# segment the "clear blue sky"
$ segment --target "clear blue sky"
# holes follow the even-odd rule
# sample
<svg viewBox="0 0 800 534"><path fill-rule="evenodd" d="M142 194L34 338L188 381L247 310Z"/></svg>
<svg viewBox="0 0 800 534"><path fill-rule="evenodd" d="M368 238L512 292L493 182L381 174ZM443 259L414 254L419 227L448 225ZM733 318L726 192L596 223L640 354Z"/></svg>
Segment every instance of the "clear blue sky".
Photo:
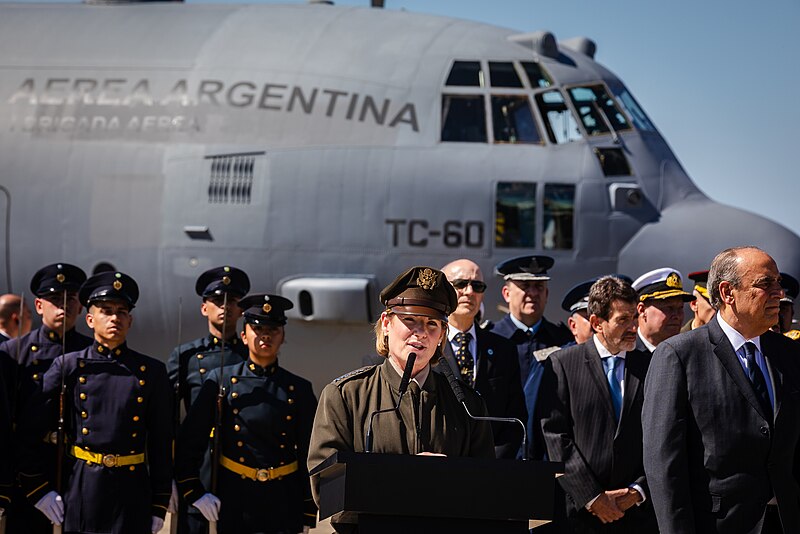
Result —
<svg viewBox="0 0 800 534"><path fill-rule="evenodd" d="M800 60L797 55L800 0L771 0L764 2L737 0L672 0L664 3L645 0L611 0L607 2L583 0L386 0L386 8L464 18L524 31L549 30L559 39L586 35L598 44L596 59L618 75L639 100L698 186L713 199L755 212L772 219L800 234L800 157L800 147L797 142L800 117ZM340 5L368 5L370 0L337 0Z"/></svg>

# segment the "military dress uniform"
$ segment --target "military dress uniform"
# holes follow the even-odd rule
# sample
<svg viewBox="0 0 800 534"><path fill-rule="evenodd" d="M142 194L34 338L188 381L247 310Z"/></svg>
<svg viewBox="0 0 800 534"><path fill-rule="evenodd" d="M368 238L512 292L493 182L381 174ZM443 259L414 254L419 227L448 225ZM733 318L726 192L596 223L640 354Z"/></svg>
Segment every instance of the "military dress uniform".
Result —
<svg viewBox="0 0 800 534"><path fill-rule="evenodd" d="M221 500L218 530L221 534L279 533L294 534L316 524L316 508L311 495L306 464L312 425L317 402L310 382L281 368L277 363L264 367L250 360L211 371L180 429L176 451L176 477L180 494L189 506L209 491ZM240 301L241 308L250 308L245 314L245 323L283 325L287 322L283 311L292 305L287 299L269 294L266 306L262 295L254 295ZM219 434L219 449L218 486L212 489L200 479L200 469L212 429ZM220 429L214 428L220 384L225 387ZM257 301L259 308L251 306Z"/></svg>
<svg viewBox="0 0 800 534"><path fill-rule="evenodd" d="M439 453L451 456L494 458L495 454L491 427L488 422L470 418L452 390L447 377L440 373L431 371L430 363L410 381L407 392L398 405L401 376L390 355L382 364L364 367L339 377L323 389L314 422L308 464L310 471L338 451L364 452L366 436L372 413L397 407L397 412L376 416L373 421L372 452L399 454ZM441 271L427 267L413 267L402 274L381 292L380 300L390 313L397 315L427 316L442 321L446 330L446 320L457 304L456 292ZM472 388L464 386L463 390L470 413L476 416L487 416L487 410L483 400ZM312 489L315 500L319 503L319 476L312 476Z"/></svg>
<svg viewBox="0 0 800 534"><path fill-rule="evenodd" d="M72 329L66 332L62 347L61 332L44 325L20 337L11 339L0 345L0 357L12 362L10 369L9 386L9 406L12 428L22 416L31 398L40 390L44 376L56 358L64 354L84 349L92 344L92 339ZM61 263L46 266L35 273L30 284L31 292L38 297L63 296L64 291L76 293L86 279L85 272L73 265ZM52 524L32 506L18 487L14 492L13 503L9 511L8 530L10 534L52 533ZM43 468L51 483L55 482L56 468L55 425L42 431L40 438L46 443L43 453ZM23 470L17 474L22 485L29 486L25 479L30 475Z"/></svg>

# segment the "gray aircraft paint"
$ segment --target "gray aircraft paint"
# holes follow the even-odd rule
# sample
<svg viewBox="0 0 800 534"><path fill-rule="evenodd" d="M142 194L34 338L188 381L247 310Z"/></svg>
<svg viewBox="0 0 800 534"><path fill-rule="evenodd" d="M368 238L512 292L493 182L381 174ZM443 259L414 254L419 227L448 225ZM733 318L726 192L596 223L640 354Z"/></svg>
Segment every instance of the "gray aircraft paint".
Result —
<svg viewBox="0 0 800 534"><path fill-rule="evenodd" d="M12 264L11 289L22 291L36 268L52 261L69 261L89 270L105 261L134 276L142 289L131 346L164 359L175 343L178 296L191 303L195 278L206 268L228 263L247 270L255 292L281 290L296 301L295 318L289 323L281 364L312 379L317 387L359 363L362 355L372 350L369 322L380 312L376 293L401 270L413 264L440 266L457 257L473 257L487 274L500 259L533 251L556 257L548 317L557 318L560 295L574 283L602 273L622 272L634 277L651 268L670 265L687 272L705 268L715 253L729 245L758 244L775 256L782 270L800 276L800 237L767 219L713 202L696 187L648 118L638 117L643 127L618 132L619 143L606 133L559 145L440 142L442 94L453 60L540 61L559 88L602 83L617 98L627 90L614 73L561 43L556 59L535 53L529 39L511 41L512 30L454 19L392 11L324 6L225 6L162 4L104 6L0 4L0 184L11 193L9 259L3 227L0 254ZM537 209L536 249L495 247L495 196L498 182L537 182L537 205L541 205L543 184L575 184L574 246L567 250L542 250L542 209ZM632 170L631 176L604 176L594 149L622 148ZM201 318L184 305L185 338L204 332ZM488 276L487 311L495 319L500 282ZM298 295L305 289L315 296L315 314L302 317ZM487 89L482 94L530 95L546 89ZM9 209L5 196L0 196L0 225ZM472 89L448 87L447 94L476 94ZM639 195L640 202L625 204L629 191ZM3 275L0 290L10 289Z"/></svg>

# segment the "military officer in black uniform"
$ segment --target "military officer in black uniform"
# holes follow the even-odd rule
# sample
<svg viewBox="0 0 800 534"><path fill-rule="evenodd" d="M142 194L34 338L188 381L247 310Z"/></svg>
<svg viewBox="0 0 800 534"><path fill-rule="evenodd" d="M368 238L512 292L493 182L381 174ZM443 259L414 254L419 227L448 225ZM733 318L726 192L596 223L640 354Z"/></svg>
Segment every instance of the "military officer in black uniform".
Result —
<svg viewBox="0 0 800 534"><path fill-rule="evenodd" d="M177 442L176 473L180 496L202 512L207 521L218 521L218 532L234 534L266 533L271 534L293 534L307 530L316 523L316 507L312 501L306 464L312 425L317 403L310 382L287 371L278 365L278 353L284 340L285 311L292 307L292 302L279 296L259 294L245 297L238 304L244 311L244 325L241 338L248 348L248 361L210 371L180 430ZM215 420L220 384L225 388L220 427L213 430L219 433L218 487L214 490L200 480L199 471Z"/></svg>
<svg viewBox="0 0 800 534"><path fill-rule="evenodd" d="M161 530L170 495L172 473L170 408L172 400L165 367L162 362L131 350L126 343L126 337L133 320L131 313L140 292L133 278L118 272L104 272L88 279L79 291L80 302L87 307L86 321L94 336L93 346L57 358L44 376L41 393L31 400L31 412L41 416L27 418L20 427L20 439L24 439L22 458L25 472L38 474L27 478L26 494L53 523L63 523L64 533L145 534ZM40 432L55 426L62 383L64 387L66 450L63 473L63 491L58 494L45 473L37 468L42 458Z"/></svg>
<svg viewBox="0 0 800 534"><path fill-rule="evenodd" d="M550 278L547 271L555 265L553 258L546 256L520 256L502 262L495 266L495 274L502 277L505 282L501 293L509 308L509 313L500 321L493 325L492 331L512 341L517 347L521 376L528 414L528 431L530 439L530 458L539 459L544 455L544 445L539 424L534 419L536 401L546 358L553 352L574 339L569 330L562 324L556 325L543 317L549 294L547 283Z"/></svg>
<svg viewBox="0 0 800 534"><path fill-rule="evenodd" d="M86 279L85 272L78 267L64 262L45 266L36 272L30 281L30 290L35 295L34 306L42 321L42 326L21 337L9 340L0 345L0 357L14 362L9 388L9 407L12 423L16 423L34 393L41 387L42 379L55 359L65 353L81 350L91 345L92 339L76 331L75 326L82 308L78 295L78 290ZM9 511L8 532L14 534L27 534L48 533L52 531L52 526L17 489L14 493L13 503ZM56 425L42 432L40 439L50 442L43 454L44 470L51 483L55 481L56 458L55 439ZM28 474L23 469L18 475L24 485Z"/></svg>
<svg viewBox="0 0 800 534"><path fill-rule="evenodd" d="M224 339L224 366L236 365L247 360L248 354L247 348L239 338L236 324L242 312L237 303L250 290L250 282L246 272L231 266L222 266L207 270L198 277L195 287L196 292L202 299L200 310L202 315L207 318L209 334L186 343L182 343L173 350L167 361L167 369L171 385L184 412L188 413L210 371L220 367ZM208 529L207 523L197 509L185 507L185 501L180 502L178 514L178 534L202 534ZM201 471L201 478L205 484L210 484L210 456L208 452Z"/></svg>

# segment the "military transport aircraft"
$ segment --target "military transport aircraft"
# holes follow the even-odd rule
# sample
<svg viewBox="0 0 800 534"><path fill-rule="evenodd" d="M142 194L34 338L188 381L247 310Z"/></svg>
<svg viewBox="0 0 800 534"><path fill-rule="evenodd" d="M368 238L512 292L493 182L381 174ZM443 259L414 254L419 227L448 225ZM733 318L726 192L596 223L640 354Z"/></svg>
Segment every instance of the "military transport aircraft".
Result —
<svg viewBox="0 0 800 534"><path fill-rule="evenodd" d="M585 37L560 41L548 32L524 33L464 20L378 9L324 5L249 5L118 4L0 4L0 257L0 291L23 291L36 268L54 261L69 261L90 272L107 265L135 276L142 289L131 346L164 358L177 342L178 300L183 299L183 339L199 336L203 328L193 287L200 271L227 263L248 271L255 291L277 291L296 302L281 363L314 381L316 387L356 365L371 348L370 324L380 312L377 294L398 272L413 264L441 265L460 256L474 258L488 274L499 260L533 251L557 258L550 294L559 295L574 283L602 273L619 272L634 276L665 264L687 271L700 269L727 245L760 244L776 258L781 270L800 277L800 237L762 217L716 203L697 189L635 97L619 78L594 61L595 43ZM486 302L490 318L499 299L499 280L491 280Z"/></svg>

